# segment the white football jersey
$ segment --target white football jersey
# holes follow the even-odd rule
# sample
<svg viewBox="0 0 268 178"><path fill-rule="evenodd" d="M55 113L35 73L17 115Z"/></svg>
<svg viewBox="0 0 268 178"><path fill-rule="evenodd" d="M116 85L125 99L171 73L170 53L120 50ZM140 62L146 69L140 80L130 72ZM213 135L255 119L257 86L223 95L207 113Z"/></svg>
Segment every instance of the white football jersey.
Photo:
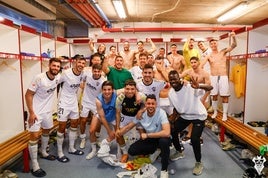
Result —
<svg viewBox="0 0 268 178"><path fill-rule="evenodd" d="M82 101L82 105L86 105L87 104L95 106L96 104L95 105L96 98L101 92L102 83L106 80L105 79L102 75L99 79L95 80L92 75L93 75L91 71L87 70L88 71L84 71L85 83L85 85L83 93Z"/></svg>
<svg viewBox="0 0 268 178"><path fill-rule="evenodd" d="M33 109L36 114L40 114L50 112L52 111L53 103L53 95L55 94L57 87L57 86L59 83L60 75L55 76L54 80L50 80L47 75L45 71L44 73L39 74L34 77L28 89L34 92L35 92L33 99Z"/></svg>
<svg viewBox="0 0 268 178"><path fill-rule="evenodd" d="M129 70L131 74L133 79L134 79L135 82L137 82L142 79L143 75L142 77L142 70L139 66L135 66L133 67Z"/></svg>
<svg viewBox="0 0 268 178"><path fill-rule="evenodd" d="M70 69L64 70L62 74L60 79L60 83L62 83L62 87L60 92L59 101L59 105L60 107L69 108L78 107L77 92L83 80L83 72L79 75L75 75L71 67Z"/></svg>
<svg viewBox="0 0 268 178"><path fill-rule="evenodd" d="M153 79L153 83L152 81L151 85L145 85L142 80L139 80L137 83L137 87L138 91L146 95L150 94L154 94L156 96L156 100L159 107L160 102L159 101L159 95L161 90L166 86L166 82L164 81Z"/></svg>

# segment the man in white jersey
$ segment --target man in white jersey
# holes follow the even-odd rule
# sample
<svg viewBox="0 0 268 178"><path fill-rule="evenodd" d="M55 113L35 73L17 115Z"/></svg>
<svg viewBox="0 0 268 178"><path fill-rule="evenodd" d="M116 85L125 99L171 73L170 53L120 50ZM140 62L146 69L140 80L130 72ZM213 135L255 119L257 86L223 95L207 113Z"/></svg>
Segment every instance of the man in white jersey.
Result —
<svg viewBox="0 0 268 178"><path fill-rule="evenodd" d="M76 55L75 62L73 67L64 71L63 72L60 81L62 84L62 86L59 97L58 110L58 116L59 126L57 134L57 141L58 155L57 160L64 163L68 162L69 158L64 155L63 150L64 133L66 128L67 120L70 119L69 140L69 146L68 150L69 154L80 155L85 154L80 150L74 149L74 145L77 135L77 131L79 115L79 112L77 96L77 92L83 79L83 70L85 66L86 62L85 58L81 57L80 55Z"/></svg>
<svg viewBox="0 0 268 178"><path fill-rule="evenodd" d="M49 69L48 71L35 76L27 91L26 90L25 98L29 113L28 124L29 126L30 138L28 146L32 164L32 174L37 177L41 177L46 176L46 172L40 168L37 159L38 149L38 145L39 133L41 127L42 129L41 144L41 158L49 160L55 160L55 156L51 155L46 152L46 149L48 145L49 137L49 132L53 125L52 115L53 97L59 83L59 76L58 74L60 70L61 61L56 58L51 58L49 61Z"/></svg>
<svg viewBox="0 0 268 178"><path fill-rule="evenodd" d="M138 61L138 65L133 67L130 69L129 70L133 78L136 83L140 80L142 79L142 71L144 67L147 62L147 54L145 53L140 53L139 56Z"/></svg>
<svg viewBox="0 0 268 178"><path fill-rule="evenodd" d="M159 107L159 95L161 90L166 86L166 82L164 81L157 80L153 78L154 76L153 66L146 64L143 69L142 76L143 74L143 79L137 82L137 87L138 91L145 94L146 95L150 94L154 94L156 96L156 100Z"/></svg>
<svg viewBox="0 0 268 178"><path fill-rule="evenodd" d="M218 94L221 96L222 100L223 112L223 116L222 120L225 121L227 120L228 105L230 93L229 92L229 82L227 70L227 53L233 50L237 45L235 35L235 33L231 31L230 36L232 38L232 42L230 46L219 51L218 48L218 44L217 40L213 39L211 39L209 43L212 51L202 62L201 65L202 68L206 63L207 61L209 62L211 71L211 81L213 88L211 92L212 97L212 107L214 111L213 115L210 117L215 118L216 118L217 114L218 102Z"/></svg>
<svg viewBox="0 0 268 178"><path fill-rule="evenodd" d="M94 64L92 67L92 71L86 70L84 72L84 84L83 95L81 104L80 121L80 140L81 138L80 148L85 148L86 140L86 136L85 132L86 128L86 123L89 112L92 112L93 116L91 117L99 117L97 116L95 100L97 96L101 93L101 86L102 84L105 80L103 76L101 75L102 71L102 66L99 64ZM94 142L93 144L91 140L91 144L94 145Z"/></svg>
<svg viewBox="0 0 268 178"><path fill-rule="evenodd" d="M181 155L182 151L181 150L178 134L185 129L188 125L192 123L193 127L191 137L191 141L196 161L195 166L193 170L193 175L201 175L203 168L201 161L201 152L200 137L202 133L204 126L204 122L207 117L207 113L206 109L202 103L199 96L204 94L198 90L202 89L206 90L210 90L213 88L209 85L205 84L200 84L197 82L197 78L191 78L191 84L184 85L183 79L181 80L177 71L173 70L169 72L169 80L171 87L169 94L169 99L171 104L174 108L173 116L169 118L173 126L171 134L172 136L172 141L174 146L177 151L173 154ZM175 157L174 155L171 157Z"/></svg>
<svg viewBox="0 0 268 178"><path fill-rule="evenodd" d="M154 153L158 148L161 150L161 166L162 164L160 176L162 178L168 178L168 174L167 169L168 169L170 149L169 150L170 142L170 125L165 111L158 107L156 101L156 96L153 94L146 96L146 99L144 112L142 115L142 119L135 119L127 125L121 129L121 135L125 134L129 130L133 128L137 124L141 124L142 128L140 132L140 139L131 145L128 151L129 154L133 156L138 155L146 155Z"/></svg>

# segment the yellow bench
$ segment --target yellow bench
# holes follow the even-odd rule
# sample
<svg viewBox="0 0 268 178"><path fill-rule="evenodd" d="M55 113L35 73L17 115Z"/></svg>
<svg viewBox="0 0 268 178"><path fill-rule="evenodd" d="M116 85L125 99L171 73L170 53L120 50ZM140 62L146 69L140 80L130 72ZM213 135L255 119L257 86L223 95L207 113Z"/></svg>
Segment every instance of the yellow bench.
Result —
<svg viewBox="0 0 268 178"><path fill-rule="evenodd" d="M24 172L30 172L29 159L28 144L30 133L26 130L0 144L0 166L18 154L22 152L23 152L23 158ZM58 125L58 121L56 120L53 121L54 124L52 129L50 130L54 130L57 129ZM41 135L41 130L40 133Z"/></svg>
<svg viewBox="0 0 268 178"><path fill-rule="evenodd" d="M29 158L28 147L29 135L30 135L28 131L23 131L23 132L0 144L0 165L2 165L9 160L18 154L22 152L23 152L23 158L24 168L24 172L29 172Z"/></svg>
<svg viewBox="0 0 268 178"><path fill-rule="evenodd" d="M268 137L261 133L253 129L237 120L233 118L230 117L229 116L227 121L222 121L222 114L220 111L217 116L214 120L221 125L220 134L220 141L223 142L224 140L224 136L226 129L230 132L238 137L242 140L250 145L255 149L259 151L260 146L268 144Z"/></svg>

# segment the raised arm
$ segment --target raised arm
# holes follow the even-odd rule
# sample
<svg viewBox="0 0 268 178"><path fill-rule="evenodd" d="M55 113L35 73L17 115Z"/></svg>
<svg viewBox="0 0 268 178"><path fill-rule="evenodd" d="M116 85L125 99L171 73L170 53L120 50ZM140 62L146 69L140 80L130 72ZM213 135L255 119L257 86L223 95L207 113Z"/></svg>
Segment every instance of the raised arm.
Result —
<svg viewBox="0 0 268 178"><path fill-rule="evenodd" d="M106 55L103 61L102 68L103 72L107 75L110 71L109 67L107 66L109 66L108 61L108 57L107 59Z"/></svg>
<svg viewBox="0 0 268 178"><path fill-rule="evenodd" d="M89 44L89 48L92 53L96 53L97 51L93 44L93 40L91 39L90 38Z"/></svg>
<svg viewBox="0 0 268 178"><path fill-rule="evenodd" d="M231 44L228 48L224 49L224 52L227 53L233 50L237 45L236 37L235 36L235 32L231 32L230 35L231 40L232 38L232 43Z"/></svg>
<svg viewBox="0 0 268 178"><path fill-rule="evenodd" d="M153 53L157 50L157 49L154 43L151 39L152 38L147 38L148 42L151 44L151 48L152 49L148 50L148 53L152 54Z"/></svg>

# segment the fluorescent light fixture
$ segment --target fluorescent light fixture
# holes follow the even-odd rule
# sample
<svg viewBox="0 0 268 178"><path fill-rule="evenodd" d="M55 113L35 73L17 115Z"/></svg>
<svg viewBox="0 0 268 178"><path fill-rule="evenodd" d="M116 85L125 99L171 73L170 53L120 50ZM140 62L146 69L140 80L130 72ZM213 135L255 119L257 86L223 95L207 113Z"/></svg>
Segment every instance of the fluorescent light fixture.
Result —
<svg viewBox="0 0 268 178"><path fill-rule="evenodd" d="M222 15L216 20L219 22L221 22L233 19L240 17L240 14L247 9L248 5L249 4L245 1L241 3L236 6Z"/></svg>
<svg viewBox="0 0 268 178"><path fill-rule="evenodd" d="M120 18L126 18L126 15L122 0L112 0L114 7L117 13Z"/></svg>

